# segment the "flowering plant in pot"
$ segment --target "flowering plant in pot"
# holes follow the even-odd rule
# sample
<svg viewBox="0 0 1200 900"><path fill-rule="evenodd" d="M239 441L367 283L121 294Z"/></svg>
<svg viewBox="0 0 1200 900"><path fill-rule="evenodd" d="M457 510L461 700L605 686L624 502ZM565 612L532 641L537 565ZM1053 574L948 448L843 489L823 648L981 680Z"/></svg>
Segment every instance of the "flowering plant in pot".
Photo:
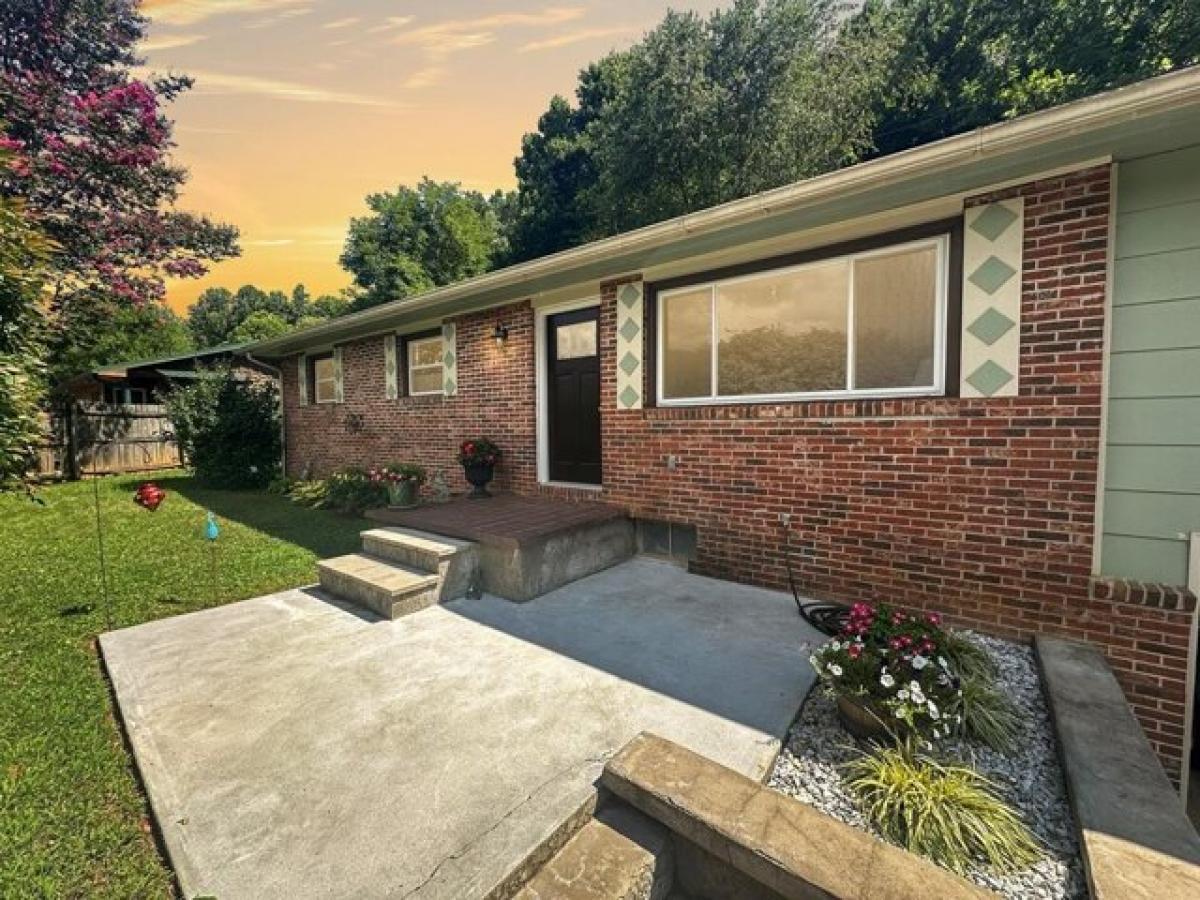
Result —
<svg viewBox="0 0 1200 900"><path fill-rule="evenodd" d="M499 447L486 437L465 440L460 446L458 460L464 469L465 476L474 489L469 496L473 498L482 498L491 496L485 487L493 480L495 466L500 461L502 453Z"/></svg>
<svg viewBox="0 0 1200 900"><path fill-rule="evenodd" d="M839 635L809 657L822 682L836 695L841 723L857 738L874 738L915 734L925 740L946 738L961 725L961 684L944 650L946 636L937 613L916 617L884 605L855 603Z"/></svg>
<svg viewBox="0 0 1200 900"><path fill-rule="evenodd" d="M372 469L369 473L372 480L383 484L387 488L389 506L396 508L410 508L417 505L419 489L426 479L426 472L422 467L411 463L393 463L378 469Z"/></svg>

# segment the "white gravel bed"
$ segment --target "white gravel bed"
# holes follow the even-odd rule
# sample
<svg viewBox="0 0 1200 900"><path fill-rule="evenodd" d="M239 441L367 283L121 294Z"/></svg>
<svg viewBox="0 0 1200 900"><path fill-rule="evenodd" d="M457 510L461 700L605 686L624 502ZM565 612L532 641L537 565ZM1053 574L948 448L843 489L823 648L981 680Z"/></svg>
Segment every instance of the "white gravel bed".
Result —
<svg viewBox="0 0 1200 900"><path fill-rule="evenodd" d="M1068 803L1052 727L1039 680L1033 651L1030 647L974 633L963 633L991 653L999 668L998 686L1009 693L1022 716L1023 726L1012 755L1007 757L975 742L946 742L942 747L948 756L970 762L997 785L1004 798L1015 807L1045 849L1045 857L1028 869L1005 877L980 870L969 873L973 881L1013 900L1076 900L1087 896L1073 816ZM852 795L843 787L839 767L862 751L838 721L835 701L819 683L812 690L791 730L769 781L769 786L811 805L844 822L880 836L860 812Z"/></svg>

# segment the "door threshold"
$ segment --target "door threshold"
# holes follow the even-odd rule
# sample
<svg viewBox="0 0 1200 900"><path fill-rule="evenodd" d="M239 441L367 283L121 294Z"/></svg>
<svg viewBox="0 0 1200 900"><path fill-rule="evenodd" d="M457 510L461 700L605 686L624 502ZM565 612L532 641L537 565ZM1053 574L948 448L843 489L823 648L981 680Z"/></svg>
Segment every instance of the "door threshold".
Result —
<svg viewBox="0 0 1200 900"><path fill-rule="evenodd" d="M539 485L543 487L558 488L599 492L603 491L603 484L580 483L550 480L539 482Z"/></svg>

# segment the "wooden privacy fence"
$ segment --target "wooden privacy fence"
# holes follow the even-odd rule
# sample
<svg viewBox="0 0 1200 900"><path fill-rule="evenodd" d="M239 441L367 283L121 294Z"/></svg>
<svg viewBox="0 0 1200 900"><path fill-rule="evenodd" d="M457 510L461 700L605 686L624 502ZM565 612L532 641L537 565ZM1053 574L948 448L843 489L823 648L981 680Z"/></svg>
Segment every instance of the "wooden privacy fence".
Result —
<svg viewBox="0 0 1200 900"><path fill-rule="evenodd" d="M39 471L40 476L75 479L93 474L112 474L174 467L181 464L181 458L164 405L118 405L79 401L64 410L44 415L46 439L40 454Z"/></svg>

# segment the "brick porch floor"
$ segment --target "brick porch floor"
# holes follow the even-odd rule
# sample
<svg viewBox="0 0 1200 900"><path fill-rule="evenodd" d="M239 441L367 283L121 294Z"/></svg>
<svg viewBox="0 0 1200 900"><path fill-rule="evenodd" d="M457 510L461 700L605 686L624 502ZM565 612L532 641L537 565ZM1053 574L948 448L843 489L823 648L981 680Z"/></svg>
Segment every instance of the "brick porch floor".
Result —
<svg viewBox="0 0 1200 900"><path fill-rule="evenodd" d="M601 502L591 501L572 502L559 499L508 494L498 494L488 499L458 499L442 504L432 504L409 510L383 509L368 511L366 517L382 524L416 529L442 535L494 545L516 547L557 533L622 517L622 509Z"/></svg>

